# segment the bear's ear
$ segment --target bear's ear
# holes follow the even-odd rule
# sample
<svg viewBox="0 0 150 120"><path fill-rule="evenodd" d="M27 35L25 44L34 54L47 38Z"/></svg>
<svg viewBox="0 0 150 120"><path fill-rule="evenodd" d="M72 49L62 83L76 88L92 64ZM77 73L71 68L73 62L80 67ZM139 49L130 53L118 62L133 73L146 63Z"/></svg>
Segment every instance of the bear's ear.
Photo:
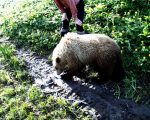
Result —
<svg viewBox="0 0 150 120"><path fill-rule="evenodd" d="M60 63L60 58L58 56L56 59L56 63Z"/></svg>

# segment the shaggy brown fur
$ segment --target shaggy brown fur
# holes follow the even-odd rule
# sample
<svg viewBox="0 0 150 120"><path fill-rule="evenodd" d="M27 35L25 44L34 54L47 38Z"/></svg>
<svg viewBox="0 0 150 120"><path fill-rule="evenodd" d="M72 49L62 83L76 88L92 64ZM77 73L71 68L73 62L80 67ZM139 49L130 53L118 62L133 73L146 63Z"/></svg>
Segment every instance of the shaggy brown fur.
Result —
<svg viewBox="0 0 150 120"><path fill-rule="evenodd" d="M109 79L116 81L120 81L123 77L123 69L121 60L121 56L120 49L116 42L114 40L107 36L102 34L91 34L79 35L75 33L68 33L62 38L60 42L56 47L53 52L52 56L53 66L56 68L57 74L61 74L62 72L67 71L69 75L70 74L73 75L78 72L77 71L81 70L82 66L88 65L92 65L96 66L99 73L102 78Z"/></svg>

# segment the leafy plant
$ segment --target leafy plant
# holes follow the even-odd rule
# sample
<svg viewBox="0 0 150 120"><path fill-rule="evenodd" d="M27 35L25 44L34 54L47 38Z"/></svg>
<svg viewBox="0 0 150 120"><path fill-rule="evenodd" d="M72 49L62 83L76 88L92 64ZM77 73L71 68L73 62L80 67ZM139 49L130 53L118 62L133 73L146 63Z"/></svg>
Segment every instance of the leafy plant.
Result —
<svg viewBox="0 0 150 120"><path fill-rule="evenodd" d="M115 39L119 45L121 49L123 60L124 67L126 72L126 76L122 83L125 86L116 85L116 92L118 97L129 98L133 99L137 102L140 102L148 104L150 103L148 99L150 97L148 93L150 88L149 80L150 72L150 48L149 44L150 34L150 1L146 0L97 0L85 0L85 10L86 14L85 19L83 25L84 29L90 33L104 33ZM23 46L29 48L43 54L47 54L47 51L51 50L58 42L60 40L60 36L58 35L60 20L61 22L60 12L52 0L23 0L14 5L14 1L8 0L0 3L0 30L6 35L14 39L18 47ZM12 57L7 49L2 49L1 47L1 51L4 55L5 60L6 59L10 66L12 66L16 69L19 64L16 59ZM15 73L16 78L23 78L21 74L20 70ZM30 113L30 118L36 115L34 113ZM73 23L71 23L71 28L73 27ZM11 61L8 61L10 57ZM41 117L44 118L45 116Z"/></svg>
<svg viewBox="0 0 150 120"><path fill-rule="evenodd" d="M13 38L17 39L16 43L20 46L24 44L25 45L29 45L34 50L39 50L43 49L47 50L55 46L60 37L56 34L59 27L59 23L60 19L58 15L55 15L59 13L57 12L50 12L52 11L56 11L56 8L51 1L47 0L26 0L28 1L19 2L17 6L13 7L13 4L11 10L6 8L11 6L5 6L5 10L7 11L2 11L2 17L0 18L2 22L1 28L3 32L4 33L10 36Z"/></svg>
<svg viewBox="0 0 150 120"><path fill-rule="evenodd" d="M86 5L85 7L86 15L84 27L87 30L93 33L104 33L115 39L120 46L122 53L124 67L126 72L126 76L124 80L124 87L116 85L116 93L119 97L124 96L124 97L133 99L136 101L144 102L145 100L145 104L147 102L147 98L150 97L150 96L144 97L143 93L138 90L139 88L148 93L150 88L148 87L149 85L148 80L149 82L150 68L150 58L149 53L150 55L149 48L150 50L149 44L150 44L149 40L150 32L150 23L149 25L150 20L149 15L150 15L150 11L148 8L150 5L149 1L143 0L138 1L132 0L133 1L127 0L112 0L108 1L104 0L98 0L94 1L86 0Z"/></svg>

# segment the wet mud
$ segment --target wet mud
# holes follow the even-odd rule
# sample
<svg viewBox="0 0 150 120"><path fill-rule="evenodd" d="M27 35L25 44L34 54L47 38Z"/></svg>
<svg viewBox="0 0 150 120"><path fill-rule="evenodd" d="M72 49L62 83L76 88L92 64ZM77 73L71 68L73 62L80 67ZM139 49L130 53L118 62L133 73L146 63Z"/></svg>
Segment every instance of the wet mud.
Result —
<svg viewBox="0 0 150 120"><path fill-rule="evenodd" d="M54 95L56 98L59 97L67 99L70 103L77 102L80 107L86 111L87 111L87 114L91 116L93 120L150 120L150 108L147 106L137 104L134 102L129 100L123 99L118 99L113 95L114 93L113 89L111 89L111 86L109 82L101 85L94 82L86 82L86 80L85 79L81 79L77 77L73 77L73 80L64 80L60 79L60 77L55 74L55 71L51 63L49 62L47 57L41 57L35 53L30 51L25 51L21 49L16 52L16 53L19 59L21 59L25 61L26 62L29 74L33 77L34 85L40 88L44 93Z"/></svg>

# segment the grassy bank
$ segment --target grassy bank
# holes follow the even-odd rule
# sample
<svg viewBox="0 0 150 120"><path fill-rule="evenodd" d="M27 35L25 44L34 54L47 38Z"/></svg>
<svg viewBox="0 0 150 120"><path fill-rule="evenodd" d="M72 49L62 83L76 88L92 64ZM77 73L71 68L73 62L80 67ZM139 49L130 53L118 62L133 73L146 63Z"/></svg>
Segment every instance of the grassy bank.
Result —
<svg viewBox="0 0 150 120"><path fill-rule="evenodd" d="M150 77L150 19L150 2L147 0L99 0L92 1L90 0L85 0L85 8L86 14L85 18L84 27L89 33L104 33L117 40L117 41L121 48L125 70L127 74L125 78L123 87L116 84L116 94L118 97L129 98L142 103L146 104L150 104L150 99L149 101L150 93L150 85L149 81ZM15 6L7 1L7 3L0 3L1 7L0 12L0 24L1 30L4 34L13 38L18 46L30 46L31 49L40 52L38 53L43 53L48 50L52 48L57 44L61 37L58 34L61 16L60 17L60 13L55 5L52 0L19 0L22 1L17 3L19 4ZM74 24L72 21L71 26L74 32Z"/></svg>
<svg viewBox="0 0 150 120"><path fill-rule="evenodd" d="M64 99L60 98L57 99L50 95L46 95L41 92L40 91L40 90L32 85L33 84L31 79L27 72L24 62L17 59L15 55L15 46L13 46L9 44L0 44L0 96L0 120L5 120L3 119L10 120L21 120L25 119L29 120L33 120L58 119L82 119L87 120L89 119L87 115L80 109L79 108L75 102L71 105L66 101Z"/></svg>

